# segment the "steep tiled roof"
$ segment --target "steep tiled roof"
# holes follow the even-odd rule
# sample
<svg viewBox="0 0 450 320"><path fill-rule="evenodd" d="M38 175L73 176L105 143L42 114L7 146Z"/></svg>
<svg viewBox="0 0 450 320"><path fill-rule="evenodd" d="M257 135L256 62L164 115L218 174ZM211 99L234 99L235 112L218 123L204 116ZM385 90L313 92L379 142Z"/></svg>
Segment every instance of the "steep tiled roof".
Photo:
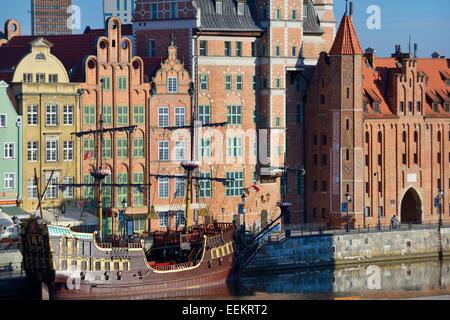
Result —
<svg viewBox="0 0 450 320"><path fill-rule="evenodd" d="M335 38L334 42L330 51L330 55L362 55L363 53L353 24L351 16L345 14L342 20Z"/></svg>
<svg viewBox="0 0 450 320"><path fill-rule="evenodd" d="M215 2L214 0L195 0L196 7L199 8L201 13L199 30L206 31L238 31L245 32L252 31L261 32L262 30L257 23L257 13L255 0L249 0L245 1L245 9L243 15L238 15L236 1L232 0L222 0L223 4L223 10L222 14L216 13Z"/></svg>
<svg viewBox="0 0 450 320"><path fill-rule="evenodd" d="M324 33L320 26L320 23L315 10L314 5L311 0L305 0L307 1L305 7L306 13L305 11L306 19L303 23L303 32L306 34L310 33L315 34L322 34Z"/></svg>

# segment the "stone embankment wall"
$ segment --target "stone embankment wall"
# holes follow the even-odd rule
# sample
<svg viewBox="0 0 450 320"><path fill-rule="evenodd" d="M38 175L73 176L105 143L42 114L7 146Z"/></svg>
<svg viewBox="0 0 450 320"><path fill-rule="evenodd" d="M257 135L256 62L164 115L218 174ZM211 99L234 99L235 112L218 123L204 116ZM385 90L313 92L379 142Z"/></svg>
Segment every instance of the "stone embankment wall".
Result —
<svg viewBox="0 0 450 320"><path fill-rule="evenodd" d="M265 271L277 269L289 269L297 267L307 267L332 266L350 264L359 264L367 262L378 262L410 259L437 258L439 251L439 237L436 229L423 229L421 230L410 230L364 233L338 234L340 235L327 234L286 238L276 242L266 242L260 251L248 266L246 271ZM442 246L444 255L450 255L450 228L443 228L441 232Z"/></svg>

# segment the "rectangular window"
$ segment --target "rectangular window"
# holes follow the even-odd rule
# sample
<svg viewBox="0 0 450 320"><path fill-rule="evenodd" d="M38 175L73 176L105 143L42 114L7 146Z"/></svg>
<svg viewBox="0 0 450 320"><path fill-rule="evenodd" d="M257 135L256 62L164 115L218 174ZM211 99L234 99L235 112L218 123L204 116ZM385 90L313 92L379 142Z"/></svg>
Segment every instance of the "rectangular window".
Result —
<svg viewBox="0 0 450 320"><path fill-rule="evenodd" d="M133 188L133 195L134 199L133 203L133 207L143 207L144 205L144 194L141 190L143 189L137 188ZM143 184L144 182L144 174L142 173L134 173L134 177L133 178L134 184Z"/></svg>
<svg viewBox="0 0 450 320"><path fill-rule="evenodd" d="M145 124L145 114L144 107L142 106L135 106L134 109L134 124L138 125Z"/></svg>
<svg viewBox="0 0 450 320"><path fill-rule="evenodd" d="M280 78L276 78L276 88L279 89L281 88L281 79Z"/></svg>
<svg viewBox="0 0 450 320"><path fill-rule="evenodd" d="M227 149L227 156L230 157L240 157L243 155L243 151L242 140L243 139L235 137L233 138L228 138Z"/></svg>
<svg viewBox="0 0 450 320"><path fill-rule="evenodd" d="M175 124L173 124L177 127L180 127L185 126L185 108L183 107L176 107L175 110Z"/></svg>
<svg viewBox="0 0 450 320"><path fill-rule="evenodd" d="M170 18L173 19L177 18L178 16L178 2L171 2L170 5Z"/></svg>
<svg viewBox="0 0 450 320"><path fill-rule="evenodd" d="M94 159L96 158L96 154L94 152L95 148L95 144L94 139L85 139L83 142L83 146L84 160L89 160Z"/></svg>
<svg viewBox="0 0 450 320"><path fill-rule="evenodd" d="M278 116L276 117L275 118L275 125L276 127L280 127L281 123L280 125L280 117Z"/></svg>
<svg viewBox="0 0 450 320"><path fill-rule="evenodd" d="M57 105L47 105L46 108L46 125L49 126L57 126L58 124L58 118Z"/></svg>
<svg viewBox="0 0 450 320"><path fill-rule="evenodd" d="M201 74L200 77L200 89L203 90L208 90L208 75L206 74Z"/></svg>
<svg viewBox="0 0 450 320"><path fill-rule="evenodd" d="M175 155L174 153L175 161L184 161L186 158L186 145L185 141L175 141L175 145L174 149Z"/></svg>
<svg viewBox="0 0 450 320"><path fill-rule="evenodd" d="M112 140L110 139L104 139L102 145L102 154L103 158L110 159L112 158Z"/></svg>
<svg viewBox="0 0 450 320"><path fill-rule="evenodd" d="M128 106L119 106L118 109L117 123L120 125L128 125L129 123L129 121Z"/></svg>
<svg viewBox="0 0 450 320"><path fill-rule="evenodd" d="M63 124L67 126L69 126L73 125L73 106L69 105L65 105L63 108Z"/></svg>
<svg viewBox="0 0 450 320"><path fill-rule="evenodd" d="M243 172L227 172L226 174L226 178L228 182L227 186L225 187L226 191L226 196L240 196L243 194L244 188L244 181Z"/></svg>
<svg viewBox="0 0 450 320"><path fill-rule="evenodd" d="M186 189L186 180L183 178L179 178L175 177L174 182L175 186L175 190L174 195L176 198L183 198L185 197Z"/></svg>
<svg viewBox="0 0 450 320"><path fill-rule="evenodd" d="M112 107L110 106L104 106L103 109L103 118L104 124L108 124L111 125L113 124L112 115Z"/></svg>
<svg viewBox="0 0 450 320"><path fill-rule="evenodd" d="M292 15L291 16L292 20L296 20L297 19L297 15L296 12L297 14L296 10L292 10Z"/></svg>
<svg viewBox="0 0 450 320"><path fill-rule="evenodd" d="M168 77L168 82L167 89L168 93L177 93L178 91L178 82L176 77Z"/></svg>
<svg viewBox="0 0 450 320"><path fill-rule="evenodd" d="M446 113L450 113L450 104L449 102L445 102L444 107L444 109Z"/></svg>
<svg viewBox="0 0 450 320"><path fill-rule="evenodd" d="M150 57L154 57L156 54L156 49L155 40L151 39L152 40L148 40L148 56Z"/></svg>
<svg viewBox="0 0 450 320"><path fill-rule="evenodd" d="M23 83L32 83L33 79L33 74L31 73L24 73L23 76Z"/></svg>
<svg viewBox="0 0 450 320"><path fill-rule="evenodd" d="M6 128L7 126L7 115L5 114L0 114L0 128Z"/></svg>
<svg viewBox="0 0 450 320"><path fill-rule="evenodd" d="M133 154L135 158L140 158L144 157L144 139L142 138L134 138L133 145Z"/></svg>
<svg viewBox="0 0 450 320"><path fill-rule="evenodd" d="M276 19L279 20L281 19L281 10L282 9L278 8L276 10Z"/></svg>
<svg viewBox="0 0 450 320"><path fill-rule="evenodd" d="M208 54L208 42L204 40L203 40L201 41L200 42L200 47L199 49L200 53L199 51L200 56L207 56Z"/></svg>
<svg viewBox="0 0 450 320"><path fill-rule="evenodd" d="M36 141L31 141L27 143L27 158L29 162L34 162L38 161L38 142Z"/></svg>
<svg viewBox="0 0 450 320"><path fill-rule="evenodd" d="M4 189L9 190L15 189L15 173L5 173L4 176Z"/></svg>
<svg viewBox="0 0 450 320"><path fill-rule="evenodd" d="M209 124L211 121L211 113L210 106L199 106L198 116L198 120L203 124Z"/></svg>
<svg viewBox="0 0 450 320"><path fill-rule="evenodd" d="M48 140L46 143L46 161L49 162L57 162L58 160L58 141L56 140Z"/></svg>
<svg viewBox="0 0 450 320"><path fill-rule="evenodd" d="M199 149L201 158L210 158L211 156L211 139L201 139L200 142L200 147Z"/></svg>
<svg viewBox="0 0 450 320"><path fill-rule="evenodd" d="M236 56L241 57L242 55L242 42L236 42Z"/></svg>
<svg viewBox="0 0 450 320"><path fill-rule="evenodd" d="M83 188L84 192L84 198L87 199L93 199L94 197L94 188L91 186L86 186ZM90 175L85 175L83 179L84 184L92 185L94 182L94 177L89 174Z"/></svg>
<svg viewBox="0 0 450 320"><path fill-rule="evenodd" d="M211 178L211 174L209 173L200 173L200 178L207 178L205 179L200 179L199 182L199 197L202 198L210 198L212 195L212 189L211 180L208 180Z"/></svg>
<svg viewBox="0 0 450 320"><path fill-rule="evenodd" d="M168 127L169 125L169 108L165 107L162 107L158 108L158 126L161 127Z"/></svg>
<svg viewBox="0 0 450 320"><path fill-rule="evenodd" d="M58 176L53 176L50 181L50 177L49 175L46 179L46 183L48 183L48 186L47 191L45 194L45 198L48 199L57 199L58 197L58 187L57 185L59 180Z"/></svg>
<svg viewBox="0 0 450 320"><path fill-rule="evenodd" d="M120 158L128 158L128 139L126 138L120 138L122 139L117 139L117 156Z"/></svg>
<svg viewBox="0 0 450 320"><path fill-rule="evenodd" d="M58 83L58 74L49 74L48 78L48 82L51 83Z"/></svg>
<svg viewBox="0 0 450 320"><path fill-rule="evenodd" d="M159 141L158 144L158 157L159 161L169 161L169 142L167 141Z"/></svg>
<svg viewBox="0 0 450 320"><path fill-rule="evenodd" d="M295 47L292 47L292 55L293 57L297 57L297 47L293 46Z"/></svg>
<svg viewBox="0 0 450 320"><path fill-rule="evenodd" d="M101 79L102 83L102 89L105 90L110 90L111 88L111 78L109 77L105 77Z"/></svg>
<svg viewBox="0 0 450 320"><path fill-rule="evenodd" d="M72 187L66 187L63 193L65 199L66 198L73 198L74 196L74 188ZM64 184L73 184L74 182L74 178L72 177L65 177L63 181Z"/></svg>
<svg viewBox="0 0 450 320"><path fill-rule="evenodd" d="M119 187L117 190L117 202L118 200L120 207L123 200L124 200L128 202L128 197L129 199L128 192L129 188L127 187ZM120 184L127 184L129 183L128 174L127 172L123 173L119 173L117 179L118 179L117 183Z"/></svg>
<svg viewBox="0 0 450 320"><path fill-rule="evenodd" d="M216 1L216 13L218 14L222 14L223 12L223 2L221 1Z"/></svg>
<svg viewBox="0 0 450 320"><path fill-rule="evenodd" d="M73 141L64 141L63 146L64 161L72 161L73 159Z"/></svg>
<svg viewBox="0 0 450 320"><path fill-rule="evenodd" d="M229 125L241 125L242 123L242 117L241 106L227 106L227 120Z"/></svg>
<svg viewBox="0 0 450 320"><path fill-rule="evenodd" d="M151 7L152 17L153 20L157 20L158 18L158 8L156 3L152 3Z"/></svg>
<svg viewBox="0 0 450 320"><path fill-rule="evenodd" d="M7 159L14 159L15 157L15 144L11 142L6 142L4 146L4 158Z"/></svg>
<svg viewBox="0 0 450 320"><path fill-rule="evenodd" d="M243 89L243 76L241 75L237 75L236 80L236 90L238 91L242 91Z"/></svg>
<svg viewBox="0 0 450 320"><path fill-rule="evenodd" d="M227 91L231 91L232 87L232 79L231 75L226 75L225 78L225 90Z"/></svg>
<svg viewBox="0 0 450 320"><path fill-rule="evenodd" d="M277 46L275 48L275 54L278 58L280 55L280 48L281 47Z"/></svg>
<svg viewBox="0 0 450 320"><path fill-rule="evenodd" d="M134 227L134 232L137 233L141 233L145 231L145 228L146 220L145 216L136 216L138 217L134 217L133 221ZM135 200L134 205L135 207L139 207L138 206ZM142 198L143 200L142 196L140 199Z"/></svg>
<svg viewBox="0 0 450 320"><path fill-rule="evenodd" d="M227 56L231 56L231 42L227 41L225 41L224 44L224 55Z"/></svg>
<svg viewBox="0 0 450 320"><path fill-rule="evenodd" d="M159 217L159 227L162 228L168 228L169 226L169 212L160 212L158 213Z"/></svg>
<svg viewBox="0 0 450 320"><path fill-rule="evenodd" d="M28 106L28 112L27 117L28 121L28 125L33 125L33 126L38 124L38 107L34 105L30 106Z"/></svg>
<svg viewBox="0 0 450 320"><path fill-rule="evenodd" d="M164 198L169 198L169 178L158 178L158 194L159 198L166 199Z"/></svg>
<svg viewBox="0 0 450 320"><path fill-rule="evenodd" d="M37 186L34 179L28 179L27 182L27 194L29 199L37 199L38 197L37 190Z"/></svg>
<svg viewBox="0 0 450 320"><path fill-rule="evenodd" d="M251 53L252 57L256 57L257 55L257 51L256 42L252 42L251 45Z"/></svg>
<svg viewBox="0 0 450 320"><path fill-rule="evenodd" d="M87 125L94 125L96 122L95 107L93 106L85 106L84 109L84 124Z"/></svg>
<svg viewBox="0 0 450 320"><path fill-rule="evenodd" d="M237 7L237 11L238 15L244 15L245 11L245 7L244 3L240 2L238 2Z"/></svg>
<svg viewBox="0 0 450 320"><path fill-rule="evenodd" d="M45 83L45 74L43 73L37 73L36 76L36 82L39 83Z"/></svg>
<svg viewBox="0 0 450 320"><path fill-rule="evenodd" d="M126 90L127 88L127 77L119 77L118 80L118 89L121 90Z"/></svg>

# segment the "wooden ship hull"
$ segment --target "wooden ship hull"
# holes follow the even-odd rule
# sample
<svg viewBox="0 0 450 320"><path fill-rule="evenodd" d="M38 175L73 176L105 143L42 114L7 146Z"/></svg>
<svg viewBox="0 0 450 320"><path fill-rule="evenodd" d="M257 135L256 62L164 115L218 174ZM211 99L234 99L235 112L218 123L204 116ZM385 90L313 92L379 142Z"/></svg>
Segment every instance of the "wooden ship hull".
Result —
<svg viewBox="0 0 450 320"><path fill-rule="evenodd" d="M186 234L176 233L162 233L154 236L151 249L146 252L145 241L124 244L98 243L94 234L78 233L66 228L42 224L32 219L22 225L22 249L24 266L27 276L35 288L40 291L42 299L68 300L115 299L159 299L188 298L211 296L227 297L231 295L233 278L238 275L240 267L235 241L237 230L236 225L224 224L192 227ZM176 261L177 257L185 262Z"/></svg>

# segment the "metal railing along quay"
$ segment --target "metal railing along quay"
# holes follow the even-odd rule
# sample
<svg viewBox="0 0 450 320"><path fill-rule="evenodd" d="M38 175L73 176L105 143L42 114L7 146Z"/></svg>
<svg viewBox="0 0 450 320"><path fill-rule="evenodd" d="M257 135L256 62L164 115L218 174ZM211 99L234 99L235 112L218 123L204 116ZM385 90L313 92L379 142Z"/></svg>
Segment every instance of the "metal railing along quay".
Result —
<svg viewBox="0 0 450 320"><path fill-rule="evenodd" d="M401 224L395 226L389 225L379 225L355 226L348 231L344 228L328 228L324 225L317 224L311 225L288 225L283 227L283 231L271 235L265 240L269 242L280 242L287 238L292 237L317 236L324 235L338 235L361 234L384 232L392 232L418 230L431 230L433 229L438 230L439 224L434 221L430 222ZM447 221L442 224L441 228L450 228L450 222Z"/></svg>

